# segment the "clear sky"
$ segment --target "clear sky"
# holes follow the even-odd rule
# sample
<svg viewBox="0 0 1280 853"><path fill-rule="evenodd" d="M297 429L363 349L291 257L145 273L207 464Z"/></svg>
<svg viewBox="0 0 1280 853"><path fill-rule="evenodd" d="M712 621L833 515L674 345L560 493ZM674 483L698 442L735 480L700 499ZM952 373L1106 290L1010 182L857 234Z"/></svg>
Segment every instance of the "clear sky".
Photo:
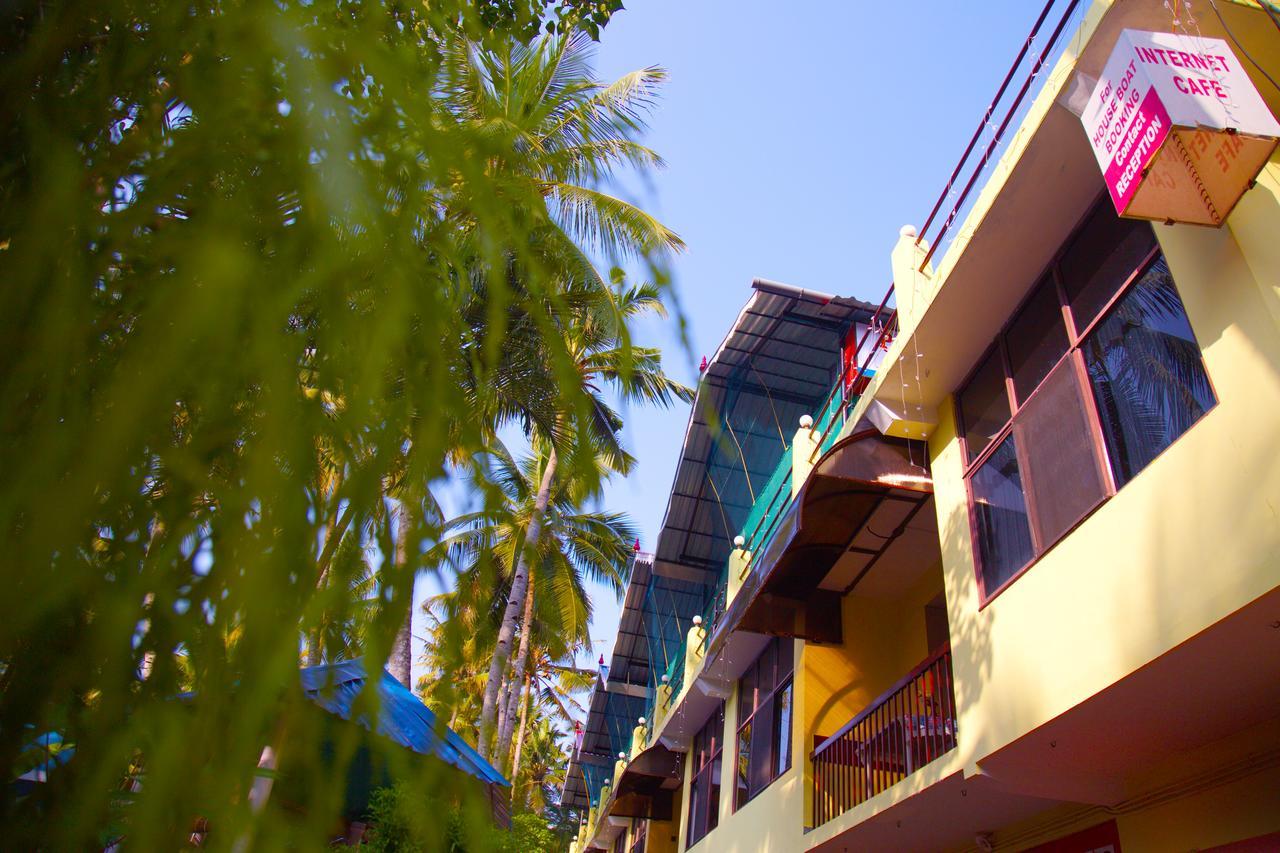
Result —
<svg viewBox="0 0 1280 853"><path fill-rule="evenodd" d="M659 64L670 73L646 140L668 163L647 187L633 184L621 190L683 236L689 250L673 261L674 282L689 324L692 359L680 349L673 323L644 328L645 342L664 346L670 372L692 385L700 356L713 354L758 277L878 302L891 280L889 253L903 224L921 225L1044 4L1037 1L870 3L862 0L779 2L742 0L631 0L603 32L596 63L597 77L608 81L638 68ZM632 409L626 413L625 442L639 461L638 471L609 487L605 504L630 513L642 531L642 548L652 550L664 513L689 409L682 405L672 411ZM609 590L595 588L594 657L611 651L620 608Z"/></svg>
<svg viewBox="0 0 1280 853"><path fill-rule="evenodd" d="M689 384L696 383L698 360L714 352L759 277L878 303L891 279L889 255L902 224L921 225L1044 4L1036 0L871 3L860 0L774 0L630 0L603 31L595 65L598 78L610 81L632 70L658 64L670 72L645 140L668 164L646 185L626 180L617 191L659 217L685 239L689 249L673 261L674 283L689 325L690 356L681 349L673 322L641 327L642 342L664 347L669 372ZM672 410L626 410L625 444L639 460L638 471L609 487L603 504L630 513L642 532L642 548L652 550L664 515L689 409L684 404ZM620 607L609 590L594 586L593 658L611 653Z"/></svg>

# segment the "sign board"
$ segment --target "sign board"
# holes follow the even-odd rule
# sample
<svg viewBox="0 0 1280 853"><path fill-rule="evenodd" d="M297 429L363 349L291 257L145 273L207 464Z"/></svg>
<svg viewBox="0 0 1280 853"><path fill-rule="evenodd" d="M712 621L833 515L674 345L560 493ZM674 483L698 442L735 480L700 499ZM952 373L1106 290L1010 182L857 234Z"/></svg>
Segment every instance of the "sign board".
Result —
<svg viewBox="0 0 1280 853"><path fill-rule="evenodd" d="M893 339L891 334L881 336L882 327L856 322L849 330L845 338L842 349L843 361L843 372L846 396L852 396L861 394L880 365ZM868 362L868 353L873 353L870 357ZM863 348L859 352L859 344Z"/></svg>
<svg viewBox="0 0 1280 853"><path fill-rule="evenodd" d="M1117 213L1128 217L1219 226L1276 150L1280 127L1225 40L1126 29L1122 32L1081 118Z"/></svg>

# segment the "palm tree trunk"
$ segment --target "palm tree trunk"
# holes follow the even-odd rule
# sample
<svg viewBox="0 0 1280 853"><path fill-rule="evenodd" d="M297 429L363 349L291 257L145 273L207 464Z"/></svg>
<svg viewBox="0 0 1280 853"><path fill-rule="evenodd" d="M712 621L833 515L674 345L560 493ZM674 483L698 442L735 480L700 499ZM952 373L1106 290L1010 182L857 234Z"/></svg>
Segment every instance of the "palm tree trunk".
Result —
<svg viewBox="0 0 1280 853"><path fill-rule="evenodd" d="M488 760L498 708L498 694L503 674L509 661L516 623L520 608L526 596L529 576L529 555L535 552L540 536L558 461L556 452L553 447L548 456L547 463L527 529L524 545L520 553L491 662L481 713L478 752Z"/></svg>
<svg viewBox="0 0 1280 853"><path fill-rule="evenodd" d="M522 748L527 726L528 711L531 699L532 681L532 673L526 671L520 709L520 720L515 740L511 774L512 790L515 791L520 770Z"/></svg>
<svg viewBox="0 0 1280 853"><path fill-rule="evenodd" d="M322 647L324 627L324 620L322 616L320 623L312 631L308 638L307 659L308 666L317 666L323 663L323 651ZM338 519L336 513L330 513L325 525L325 546L321 552L330 551L330 562L333 552L327 547L334 537L338 528ZM320 563L318 568L316 590L323 590L328 583L329 571L329 560Z"/></svg>
<svg viewBox="0 0 1280 853"><path fill-rule="evenodd" d="M407 610L404 620L393 642L387 666L388 672L408 689L413 690L411 681L412 673L411 629L413 609L414 578L410 578ZM397 569L403 569L407 563L409 524L408 513L402 502L397 508L394 564Z"/></svg>
<svg viewBox="0 0 1280 853"><path fill-rule="evenodd" d="M504 725L499 725L499 745L502 752L500 763L504 764L509 751L515 722L517 705L522 692L513 685L519 685L522 679L526 677L526 669L530 648L530 640L533 630L534 583L530 577L525 599L520 641L513 670L512 683L513 687L508 702Z"/></svg>
<svg viewBox="0 0 1280 853"><path fill-rule="evenodd" d="M511 693L514 674L509 672L504 678L497 699L497 717L495 729L499 736L495 741L501 744L501 734L505 729L507 725L508 700ZM494 756L492 760L492 764L498 764L498 754L499 750L495 749Z"/></svg>

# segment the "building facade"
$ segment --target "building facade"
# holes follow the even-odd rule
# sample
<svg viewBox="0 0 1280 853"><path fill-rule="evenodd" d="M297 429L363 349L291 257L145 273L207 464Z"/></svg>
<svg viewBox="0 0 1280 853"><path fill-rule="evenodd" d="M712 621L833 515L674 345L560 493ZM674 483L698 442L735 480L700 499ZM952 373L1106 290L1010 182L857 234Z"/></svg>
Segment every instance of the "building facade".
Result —
<svg viewBox="0 0 1280 853"><path fill-rule="evenodd" d="M1039 93L1014 106L980 190L901 235L891 257L894 287L880 306L760 281L703 375L655 553L638 557L608 675L596 690L563 796L587 814L573 851L938 850L1280 850L1280 157L1276 151L1217 227L1119 218L1080 119L1080 89L1099 77L1124 29L1226 40L1273 115L1279 108L1280 14L1255 2L1195 3L1194 17L1157 0L1100 1L1047 14L1027 71ZM1232 156L1233 132L1197 137L1209 159Z"/></svg>

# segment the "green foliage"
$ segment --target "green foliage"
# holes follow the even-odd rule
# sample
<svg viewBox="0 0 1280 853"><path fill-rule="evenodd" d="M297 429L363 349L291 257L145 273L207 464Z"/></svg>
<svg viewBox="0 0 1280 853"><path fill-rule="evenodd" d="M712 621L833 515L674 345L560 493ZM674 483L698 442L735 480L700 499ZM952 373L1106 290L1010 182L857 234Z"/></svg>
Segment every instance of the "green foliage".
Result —
<svg viewBox="0 0 1280 853"><path fill-rule="evenodd" d="M602 126L590 108L563 116L576 150L553 152L529 145L525 128L481 115L456 96L459 57L563 54L566 37L529 47L518 41L540 28L593 33L617 3L527 0L428 3L99 1L22 3L0 13L0 371L0 552L0 769L12 780L35 736L55 729L78 748L72 760L28 799L0 792L0 818L16 848L82 849L121 816L126 843L137 849L172 849L204 817L218 846L318 846L340 804L350 744L334 744L335 770L307 775L290 803L249 797L265 747L288 744L299 767L320 744L307 727L297 674L302 637L382 661L409 608L413 577L442 531L430 488L485 449L499 427L516 419L576 448L561 461L566 478L591 480L601 411L580 382L563 320L613 303L630 284L605 280L588 256L613 263L620 236L648 278L664 283L663 254L680 244L664 227L598 192L613 159L602 139L639 133L639 122ZM649 358L623 338L617 368L627 378ZM586 102L606 93L579 63L575 88ZM115 809L125 778L138 783L125 809ZM362 550L381 554L374 580ZM388 747L387 764L406 760Z"/></svg>
<svg viewBox="0 0 1280 853"><path fill-rule="evenodd" d="M368 839L361 846L374 853L408 853L420 850L446 851L460 853L468 849L465 826L458 807L432 798L417 797L402 784L389 788L382 788L373 792L370 802Z"/></svg>
<svg viewBox="0 0 1280 853"><path fill-rule="evenodd" d="M525 813L513 815L511 828L503 840L502 853L557 853L562 846L553 831L549 829L545 818L536 814Z"/></svg>
<svg viewBox="0 0 1280 853"><path fill-rule="evenodd" d="M548 826L547 818L531 813L513 814L509 831L486 826L483 821L467 822L460 807L436 799L419 797L403 785L376 790L372 796L368 818L370 826L362 848L374 853L412 853L416 851L446 851L450 853L558 853L564 846Z"/></svg>

